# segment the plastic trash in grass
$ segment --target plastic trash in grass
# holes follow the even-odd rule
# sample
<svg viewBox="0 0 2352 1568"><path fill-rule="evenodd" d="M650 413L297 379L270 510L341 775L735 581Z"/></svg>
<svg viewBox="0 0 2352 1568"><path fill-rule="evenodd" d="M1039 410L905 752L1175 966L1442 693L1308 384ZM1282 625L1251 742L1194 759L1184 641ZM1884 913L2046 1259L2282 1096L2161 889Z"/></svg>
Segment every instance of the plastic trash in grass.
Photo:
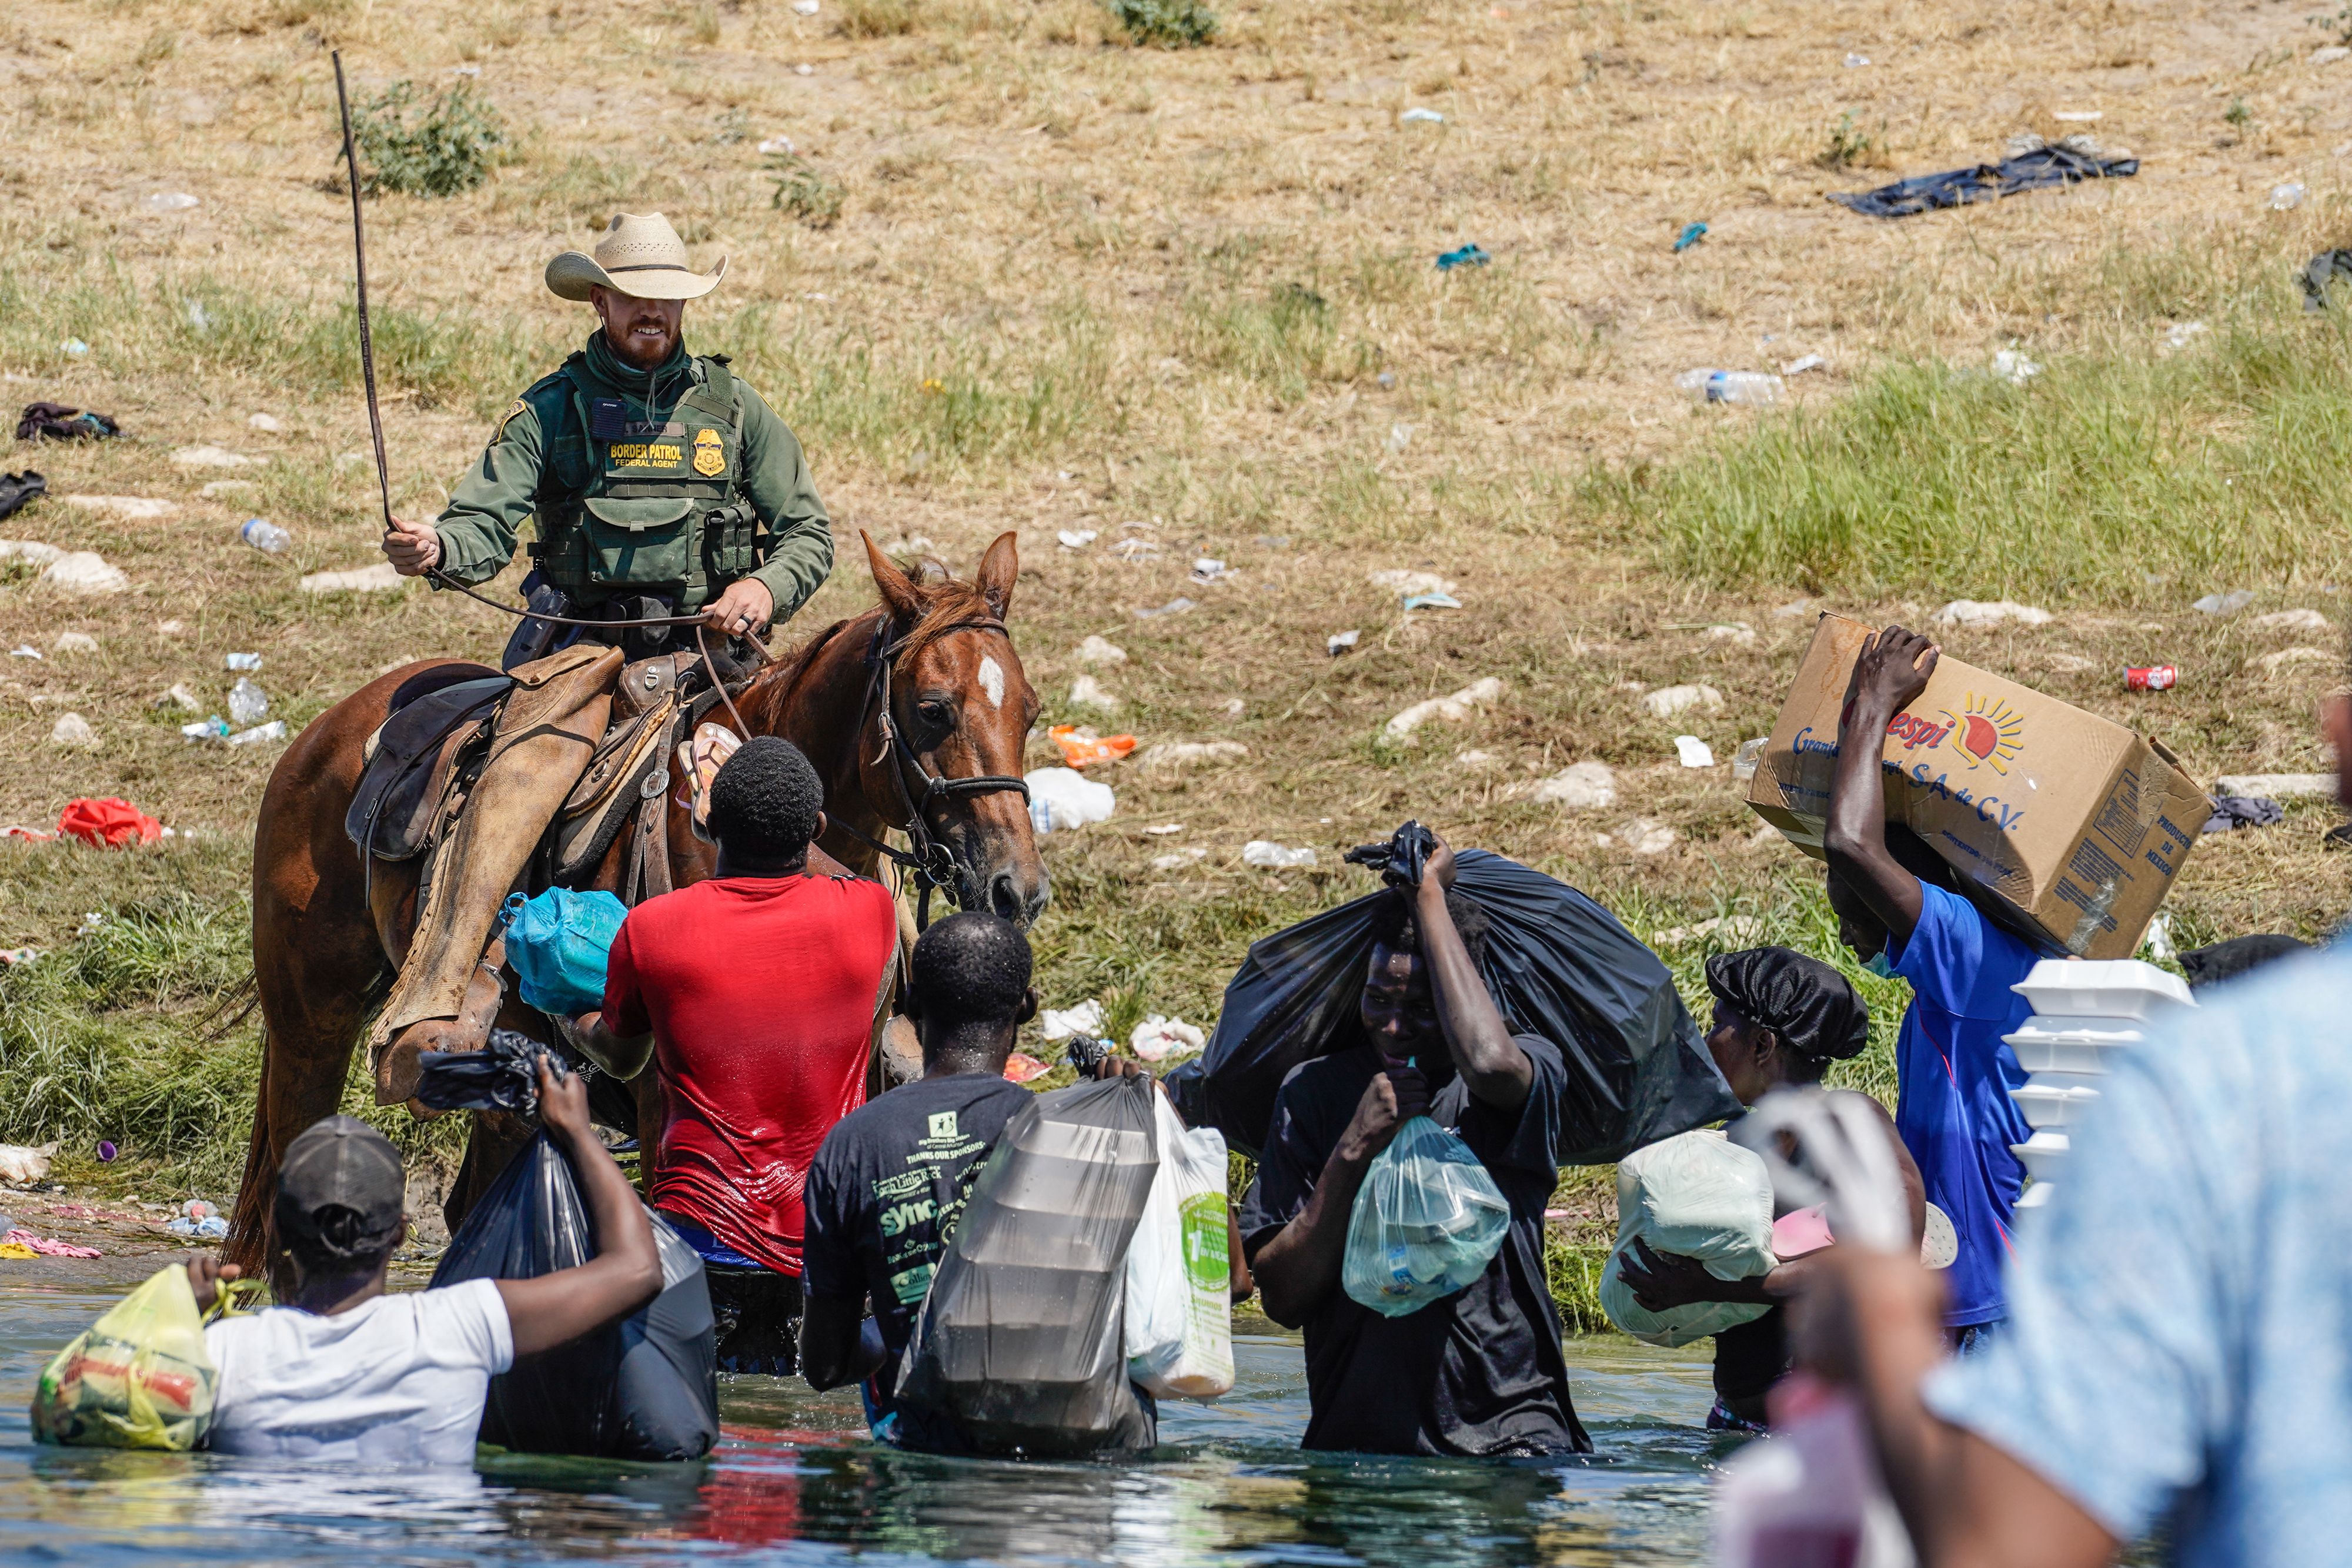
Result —
<svg viewBox="0 0 2352 1568"><path fill-rule="evenodd" d="M1482 267L1489 264L1492 258L1478 244L1472 243L1438 256L1435 265L1439 271L1447 272L1465 267Z"/></svg>
<svg viewBox="0 0 2352 1568"><path fill-rule="evenodd" d="M1309 868L1317 863L1316 851L1310 846L1289 847L1269 841L1253 840L1244 844L1242 853L1244 862L1251 866L1279 870Z"/></svg>

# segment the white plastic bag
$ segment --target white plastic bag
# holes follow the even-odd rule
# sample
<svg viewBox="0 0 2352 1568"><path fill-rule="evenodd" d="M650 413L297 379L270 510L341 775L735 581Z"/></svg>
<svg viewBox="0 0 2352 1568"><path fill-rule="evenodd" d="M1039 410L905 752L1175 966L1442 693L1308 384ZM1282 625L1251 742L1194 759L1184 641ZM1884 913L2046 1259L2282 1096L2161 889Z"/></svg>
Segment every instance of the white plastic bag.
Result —
<svg viewBox="0 0 2352 1568"><path fill-rule="evenodd" d="M1652 1343L1674 1347L1757 1319L1769 1309L1761 1303L1701 1302L1653 1312L1641 1307L1619 1270L1638 1239L1654 1251L1695 1258L1717 1280L1740 1280L1769 1271L1779 1261L1771 1249L1774 1195L1763 1159L1712 1131L1693 1131L1644 1146L1619 1164L1617 1179L1620 1222L1615 1248L1605 1266L1598 1293L1604 1312L1620 1330Z"/></svg>
<svg viewBox="0 0 2352 1568"><path fill-rule="evenodd" d="M1483 1273L1500 1248L1509 1225L1508 1206L1490 1175L1465 1142L1424 1115L1408 1120L1370 1167L1354 1201L1343 1259L1342 1286L1350 1298L1387 1317L1402 1316L1466 1288Z"/></svg>
<svg viewBox="0 0 2352 1568"><path fill-rule="evenodd" d="M1072 768L1057 767L1034 769L1024 777L1030 789L1030 810L1034 831L1039 834L1068 831L1109 819L1115 809L1115 793L1108 785L1087 779Z"/></svg>
<svg viewBox="0 0 2352 1568"><path fill-rule="evenodd" d="M1160 1166L1127 1257L1125 1336L1130 1378L1159 1396L1206 1401L1229 1393L1234 1385L1227 1216L1227 1158L1224 1139L1213 1129L1187 1130L1162 1093L1154 1092Z"/></svg>

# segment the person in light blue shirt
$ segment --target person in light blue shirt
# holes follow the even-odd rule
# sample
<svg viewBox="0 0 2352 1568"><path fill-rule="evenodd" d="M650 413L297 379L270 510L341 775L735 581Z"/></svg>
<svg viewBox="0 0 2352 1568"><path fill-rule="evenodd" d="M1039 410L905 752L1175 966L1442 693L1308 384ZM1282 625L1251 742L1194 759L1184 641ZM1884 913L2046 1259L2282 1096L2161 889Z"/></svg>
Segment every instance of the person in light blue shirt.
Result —
<svg viewBox="0 0 2352 1568"><path fill-rule="evenodd" d="M1939 653L1927 638L1891 626L1864 643L1850 686L1824 837L1830 899L1840 921L1841 938L1874 972L1900 976L1915 989L1898 1038L1896 1128L1919 1169L1928 1201L1950 1218L1958 1241L1943 1323L1966 1352L2006 1315L2000 1273L2012 1250L2012 1216L2025 1174L2012 1148L2032 1133L2008 1091L2024 1084L2027 1076L2004 1038L2031 1016L2031 1005L2012 989L2039 961L2035 951L1959 894L1951 869L1916 835L1885 823L1885 790L1876 737L1924 691Z"/></svg>

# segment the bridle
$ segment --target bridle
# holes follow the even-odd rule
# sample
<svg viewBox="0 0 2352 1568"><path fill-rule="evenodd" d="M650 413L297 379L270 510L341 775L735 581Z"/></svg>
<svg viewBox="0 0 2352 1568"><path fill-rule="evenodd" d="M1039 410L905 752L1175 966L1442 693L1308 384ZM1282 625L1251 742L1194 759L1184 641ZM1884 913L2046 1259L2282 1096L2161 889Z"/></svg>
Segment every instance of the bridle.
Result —
<svg viewBox="0 0 2352 1568"><path fill-rule="evenodd" d="M906 820L897 825L908 840L909 851L899 851L844 820L837 824L903 870L919 886L917 930L927 929L931 892L951 885L957 869L951 850L930 833L926 818L934 802L997 792L1018 791L1026 803L1031 791L1024 779L1000 774L950 778L932 771L905 737L893 716L891 682L896 664L920 627L892 639L892 622L886 616L878 625L865 658L870 674L856 733L863 736L868 711L876 714L883 740L875 760L891 759L889 772ZM1008 628L995 617L974 617L923 632L926 642L963 631L992 631L1011 639ZM919 798L908 785L908 771L921 785Z"/></svg>

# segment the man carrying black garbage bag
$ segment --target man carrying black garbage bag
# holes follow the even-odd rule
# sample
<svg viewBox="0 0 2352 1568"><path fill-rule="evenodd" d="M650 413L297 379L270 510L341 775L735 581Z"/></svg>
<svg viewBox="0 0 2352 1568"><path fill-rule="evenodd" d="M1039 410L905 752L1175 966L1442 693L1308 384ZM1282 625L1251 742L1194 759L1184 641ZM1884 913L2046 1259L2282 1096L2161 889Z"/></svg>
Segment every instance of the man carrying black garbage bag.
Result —
<svg viewBox="0 0 2352 1568"><path fill-rule="evenodd" d="M1304 1062L1285 1078L1241 1222L1244 1247L1268 1316L1305 1331L1311 1415L1303 1448L1406 1454L1496 1457L1591 1451L1569 1392L1558 1317L1542 1265L1542 1213L1558 1179L1553 1149L1568 1072L1557 1044L1534 1034L1512 1035L1478 971L1486 920L1477 904L1453 892L1455 857L1441 838L1427 857L1417 886L1391 891L1360 991L1360 1043ZM1508 1201L1509 1226L1499 1250L1469 1287L1400 1317L1382 1316L1348 1296L1340 1281L1352 1207L1370 1167L1407 1121L1423 1113L1459 1134Z"/></svg>

